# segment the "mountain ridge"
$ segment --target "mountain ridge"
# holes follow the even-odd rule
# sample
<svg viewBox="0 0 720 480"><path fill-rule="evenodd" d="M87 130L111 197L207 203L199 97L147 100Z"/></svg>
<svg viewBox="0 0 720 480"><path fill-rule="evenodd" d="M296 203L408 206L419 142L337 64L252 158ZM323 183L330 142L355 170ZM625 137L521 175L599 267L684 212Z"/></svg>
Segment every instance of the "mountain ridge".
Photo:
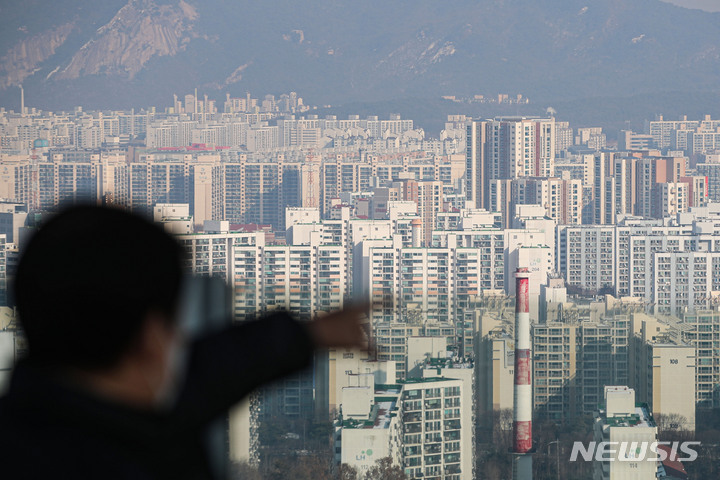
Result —
<svg viewBox="0 0 720 480"><path fill-rule="evenodd" d="M188 0L113 0L98 7L88 0L54 2L52 18L39 14L48 8L41 1L32 0L24 10L14 5L0 7L0 105L11 107L18 103L17 85L23 83L28 104L47 109L70 108L76 104L99 109L168 104L173 93L184 94L197 87L214 98L251 91L256 95L297 91L311 103L369 102L408 97L433 97L497 92L520 93L537 100L629 95L668 91L718 91L720 78L720 14L685 9L656 0L534 0L459 0L449 5L427 0L377 1L321 0L308 4L281 0L256 3Z"/></svg>

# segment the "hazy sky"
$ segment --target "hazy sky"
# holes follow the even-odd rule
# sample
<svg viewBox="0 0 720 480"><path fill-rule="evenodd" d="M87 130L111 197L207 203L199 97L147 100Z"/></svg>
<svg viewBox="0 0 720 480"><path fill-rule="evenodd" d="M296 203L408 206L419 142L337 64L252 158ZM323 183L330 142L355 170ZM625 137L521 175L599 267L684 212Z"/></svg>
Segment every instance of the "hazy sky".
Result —
<svg viewBox="0 0 720 480"><path fill-rule="evenodd" d="M715 12L720 11L720 0L662 0L674 4L681 6L691 8L696 8Z"/></svg>

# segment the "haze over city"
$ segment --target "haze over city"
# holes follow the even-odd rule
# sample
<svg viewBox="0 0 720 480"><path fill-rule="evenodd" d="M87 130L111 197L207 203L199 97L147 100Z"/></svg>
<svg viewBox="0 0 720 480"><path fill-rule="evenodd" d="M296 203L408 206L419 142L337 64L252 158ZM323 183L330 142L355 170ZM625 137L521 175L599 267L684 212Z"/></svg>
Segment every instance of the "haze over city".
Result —
<svg viewBox="0 0 720 480"><path fill-rule="evenodd" d="M682 7L695 9L699 9L711 12L715 12L720 11L720 5L716 2L712 0L664 0L666 1Z"/></svg>
<svg viewBox="0 0 720 480"><path fill-rule="evenodd" d="M126 378L148 380L108 368L66 367L61 355L89 355L81 344L58 349L57 373L69 398L95 404L69 432L86 442L85 427L110 411L163 420L142 431L190 451L178 462L149 446L114 445L133 471L162 479L174 467L190 478L325 479L695 479L718 477L717 446L720 442L720 20L720 4L707 0L430 1L200 2L195 0L63 1L0 4L0 394L0 446L13 444L1 428L26 428L8 419L35 417L18 395L25 364L32 365L36 330L27 328L22 297L42 303L43 275L20 293L24 253L72 205L96 205L99 217L122 211L128 230L134 219L184 252L175 259L188 279L168 313L193 339L227 329L205 371L222 386L189 382L195 401L233 391L242 401L186 438L188 422L203 416L192 409L173 411L166 379L148 396L150 408L119 387ZM185 346L173 336L157 337L155 300L147 300L137 342L116 365L143 365L152 357L179 377L200 371L178 360ZM67 302L53 327L70 337L114 330L105 316L72 315L97 300L80 290L78 303ZM61 396L39 403L50 430L72 416ZM134 265L144 251L128 239L108 265ZM122 278L86 262L70 245L67 253L100 278ZM87 244L104 227L74 220ZM73 465L60 459L59 472L83 472L83 451ZM346 339L361 314L366 337ZM107 438L127 437L126 424L108 427ZM258 373L276 357L283 376ZM241 330L261 333L255 345L242 344ZM31 454L43 460L48 435ZM328 324L350 325L340 334ZM108 291L124 292L108 280Z"/></svg>

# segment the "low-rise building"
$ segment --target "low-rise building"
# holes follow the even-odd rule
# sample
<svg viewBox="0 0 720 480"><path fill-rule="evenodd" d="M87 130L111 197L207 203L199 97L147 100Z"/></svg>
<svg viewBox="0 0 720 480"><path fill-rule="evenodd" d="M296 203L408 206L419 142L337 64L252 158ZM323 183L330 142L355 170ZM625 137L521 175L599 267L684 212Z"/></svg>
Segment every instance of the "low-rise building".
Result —
<svg viewBox="0 0 720 480"><path fill-rule="evenodd" d="M614 442L604 452L605 460L599 461L595 455L593 478L597 480L616 480L628 478L643 480L656 480L660 462L650 460L655 454L650 451L650 445L657 440L657 427L647 404L636 403L634 390L625 386L606 386L604 390L605 403L596 414L594 430L594 439L597 445L602 445L601 442Z"/></svg>
<svg viewBox="0 0 720 480"><path fill-rule="evenodd" d="M473 478L473 441L472 408L469 404L464 380L450 378L429 377L409 379L398 384L369 387L347 387L343 389L341 413L335 425L335 463L353 466L362 473L374 465L375 461L389 456L393 464L401 466L409 477L437 480L468 480Z"/></svg>

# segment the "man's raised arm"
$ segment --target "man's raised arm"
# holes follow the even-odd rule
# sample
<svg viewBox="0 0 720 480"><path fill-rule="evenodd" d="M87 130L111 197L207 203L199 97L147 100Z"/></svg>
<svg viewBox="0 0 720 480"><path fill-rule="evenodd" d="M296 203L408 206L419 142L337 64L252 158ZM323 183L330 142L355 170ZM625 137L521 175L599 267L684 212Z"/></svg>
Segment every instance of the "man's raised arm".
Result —
<svg viewBox="0 0 720 480"><path fill-rule="evenodd" d="M332 347L367 348L367 338L363 328L366 306L354 306L344 310L321 316L310 322L303 323L295 320L287 313L275 313L261 319L238 324L195 341L191 349L185 382L173 413L182 424L201 425L225 413L229 408L258 387L311 365L315 349Z"/></svg>

